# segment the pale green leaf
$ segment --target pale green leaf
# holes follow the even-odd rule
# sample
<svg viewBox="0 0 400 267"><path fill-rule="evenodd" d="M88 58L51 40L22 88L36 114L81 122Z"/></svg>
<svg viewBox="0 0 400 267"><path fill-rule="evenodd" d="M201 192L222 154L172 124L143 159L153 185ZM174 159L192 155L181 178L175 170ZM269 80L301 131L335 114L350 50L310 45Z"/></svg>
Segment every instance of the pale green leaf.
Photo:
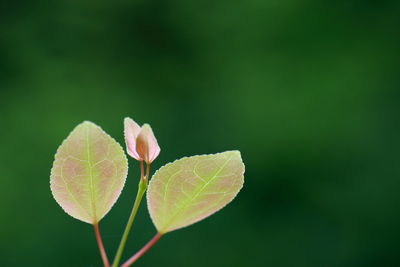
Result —
<svg viewBox="0 0 400 267"><path fill-rule="evenodd" d="M64 141L58 149L55 158L51 172L50 184L52 193L58 204L71 216L82 221L93 224L98 223L108 212L116 201L120 194L124 185L126 179L128 167L126 157L122 148L118 143L98 126L91 122L85 121L77 126Z"/></svg>
<svg viewBox="0 0 400 267"><path fill-rule="evenodd" d="M244 165L239 151L228 151L212 155L203 155L183 158L162 167L155 173L150 182L147 194L147 202L150 215L157 229L161 234L190 225L205 218L219 210L232 201L243 186L244 178Z"/></svg>

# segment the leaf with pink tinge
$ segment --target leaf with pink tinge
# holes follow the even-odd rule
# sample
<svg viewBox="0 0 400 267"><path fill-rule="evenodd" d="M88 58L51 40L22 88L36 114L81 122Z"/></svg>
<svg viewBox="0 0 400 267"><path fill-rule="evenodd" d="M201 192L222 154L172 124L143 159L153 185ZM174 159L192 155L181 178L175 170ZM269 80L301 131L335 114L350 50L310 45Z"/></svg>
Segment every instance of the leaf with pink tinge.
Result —
<svg viewBox="0 0 400 267"><path fill-rule="evenodd" d="M229 151L211 155L204 155L188 157L183 158L162 167L155 173L150 182L147 194L147 202L150 215L157 229L161 233L166 233L190 225L203 219L218 211L233 200L242 187L244 182L244 165L239 151Z"/></svg>
<svg viewBox="0 0 400 267"><path fill-rule="evenodd" d="M62 207L64 211L73 217L82 221L93 224L98 223L109 211L119 196L123 188L126 179L128 167L126 157L122 148L118 143L98 126L91 122L85 121L76 127L63 142L57 151L51 172L50 186L53 195L58 204Z"/></svg>

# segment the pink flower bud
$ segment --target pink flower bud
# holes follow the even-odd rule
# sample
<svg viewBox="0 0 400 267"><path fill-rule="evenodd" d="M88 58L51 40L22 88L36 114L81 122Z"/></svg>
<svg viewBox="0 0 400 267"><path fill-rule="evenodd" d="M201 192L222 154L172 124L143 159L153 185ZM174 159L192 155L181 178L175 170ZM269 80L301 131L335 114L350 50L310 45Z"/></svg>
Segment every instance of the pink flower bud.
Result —
<svg viewBox="0 0 400 267"><path fill-rule="evenodd" d="M129 118L124 118L124 130L125 140L127 148L127 153L132 157L139 161L144 161L148 164L152 163L157 156L158 156L160 152L160 148L149 124L145 124L141 127L134 121Z"/></svg>

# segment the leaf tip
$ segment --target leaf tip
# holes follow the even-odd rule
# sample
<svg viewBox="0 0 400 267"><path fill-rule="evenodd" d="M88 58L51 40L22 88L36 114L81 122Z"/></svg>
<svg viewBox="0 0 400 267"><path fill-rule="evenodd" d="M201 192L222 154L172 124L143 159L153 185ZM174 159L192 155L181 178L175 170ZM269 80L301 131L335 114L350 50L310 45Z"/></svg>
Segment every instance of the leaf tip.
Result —
<svg viewBox="0 0 400 267"><path fill-rule="evenodd" d="M190 157L185 157L165 165L155 172L149 184L147 195L147 202L150 216L155 226L160 233L165 233L188 226L201 220L215 213L220 210L233 200L242 188L244 183L244 164L239 150L231 150L219 153L204 155L198 155Z"/></svg>

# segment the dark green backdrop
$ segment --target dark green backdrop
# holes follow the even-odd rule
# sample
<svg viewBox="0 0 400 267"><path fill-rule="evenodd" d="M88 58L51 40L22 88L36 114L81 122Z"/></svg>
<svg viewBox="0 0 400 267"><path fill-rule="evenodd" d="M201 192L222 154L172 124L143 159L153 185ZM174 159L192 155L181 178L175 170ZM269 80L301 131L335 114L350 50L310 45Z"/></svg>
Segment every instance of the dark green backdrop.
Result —
<svg viewBox="0 0 400 267"><path fill-rule="evenodd" d="M98 267L101 263L91 227L66 215L52 198L49 187L49 174L56 148L74 127L83 120L95 121L122 144L123 117L130 116L140 123L149 122L156 133L162 152L154 164L155 168L183 156L239 149L246 164L245 186L236 200L219 213L193 226L169 234L138 262L136 266L229 267L243 266L306 267L400 266L400 26L400 1L344 0L335 1L255 0L238 1L138 0L64 0L46 1L1 1L0 9L0 266ZM138 167L130 160L130 173L121 198L101 223L104 241L110 255L114 254L135 195ZM143 245L155 232L144 204L128 242L125 258Z"/></svg>

